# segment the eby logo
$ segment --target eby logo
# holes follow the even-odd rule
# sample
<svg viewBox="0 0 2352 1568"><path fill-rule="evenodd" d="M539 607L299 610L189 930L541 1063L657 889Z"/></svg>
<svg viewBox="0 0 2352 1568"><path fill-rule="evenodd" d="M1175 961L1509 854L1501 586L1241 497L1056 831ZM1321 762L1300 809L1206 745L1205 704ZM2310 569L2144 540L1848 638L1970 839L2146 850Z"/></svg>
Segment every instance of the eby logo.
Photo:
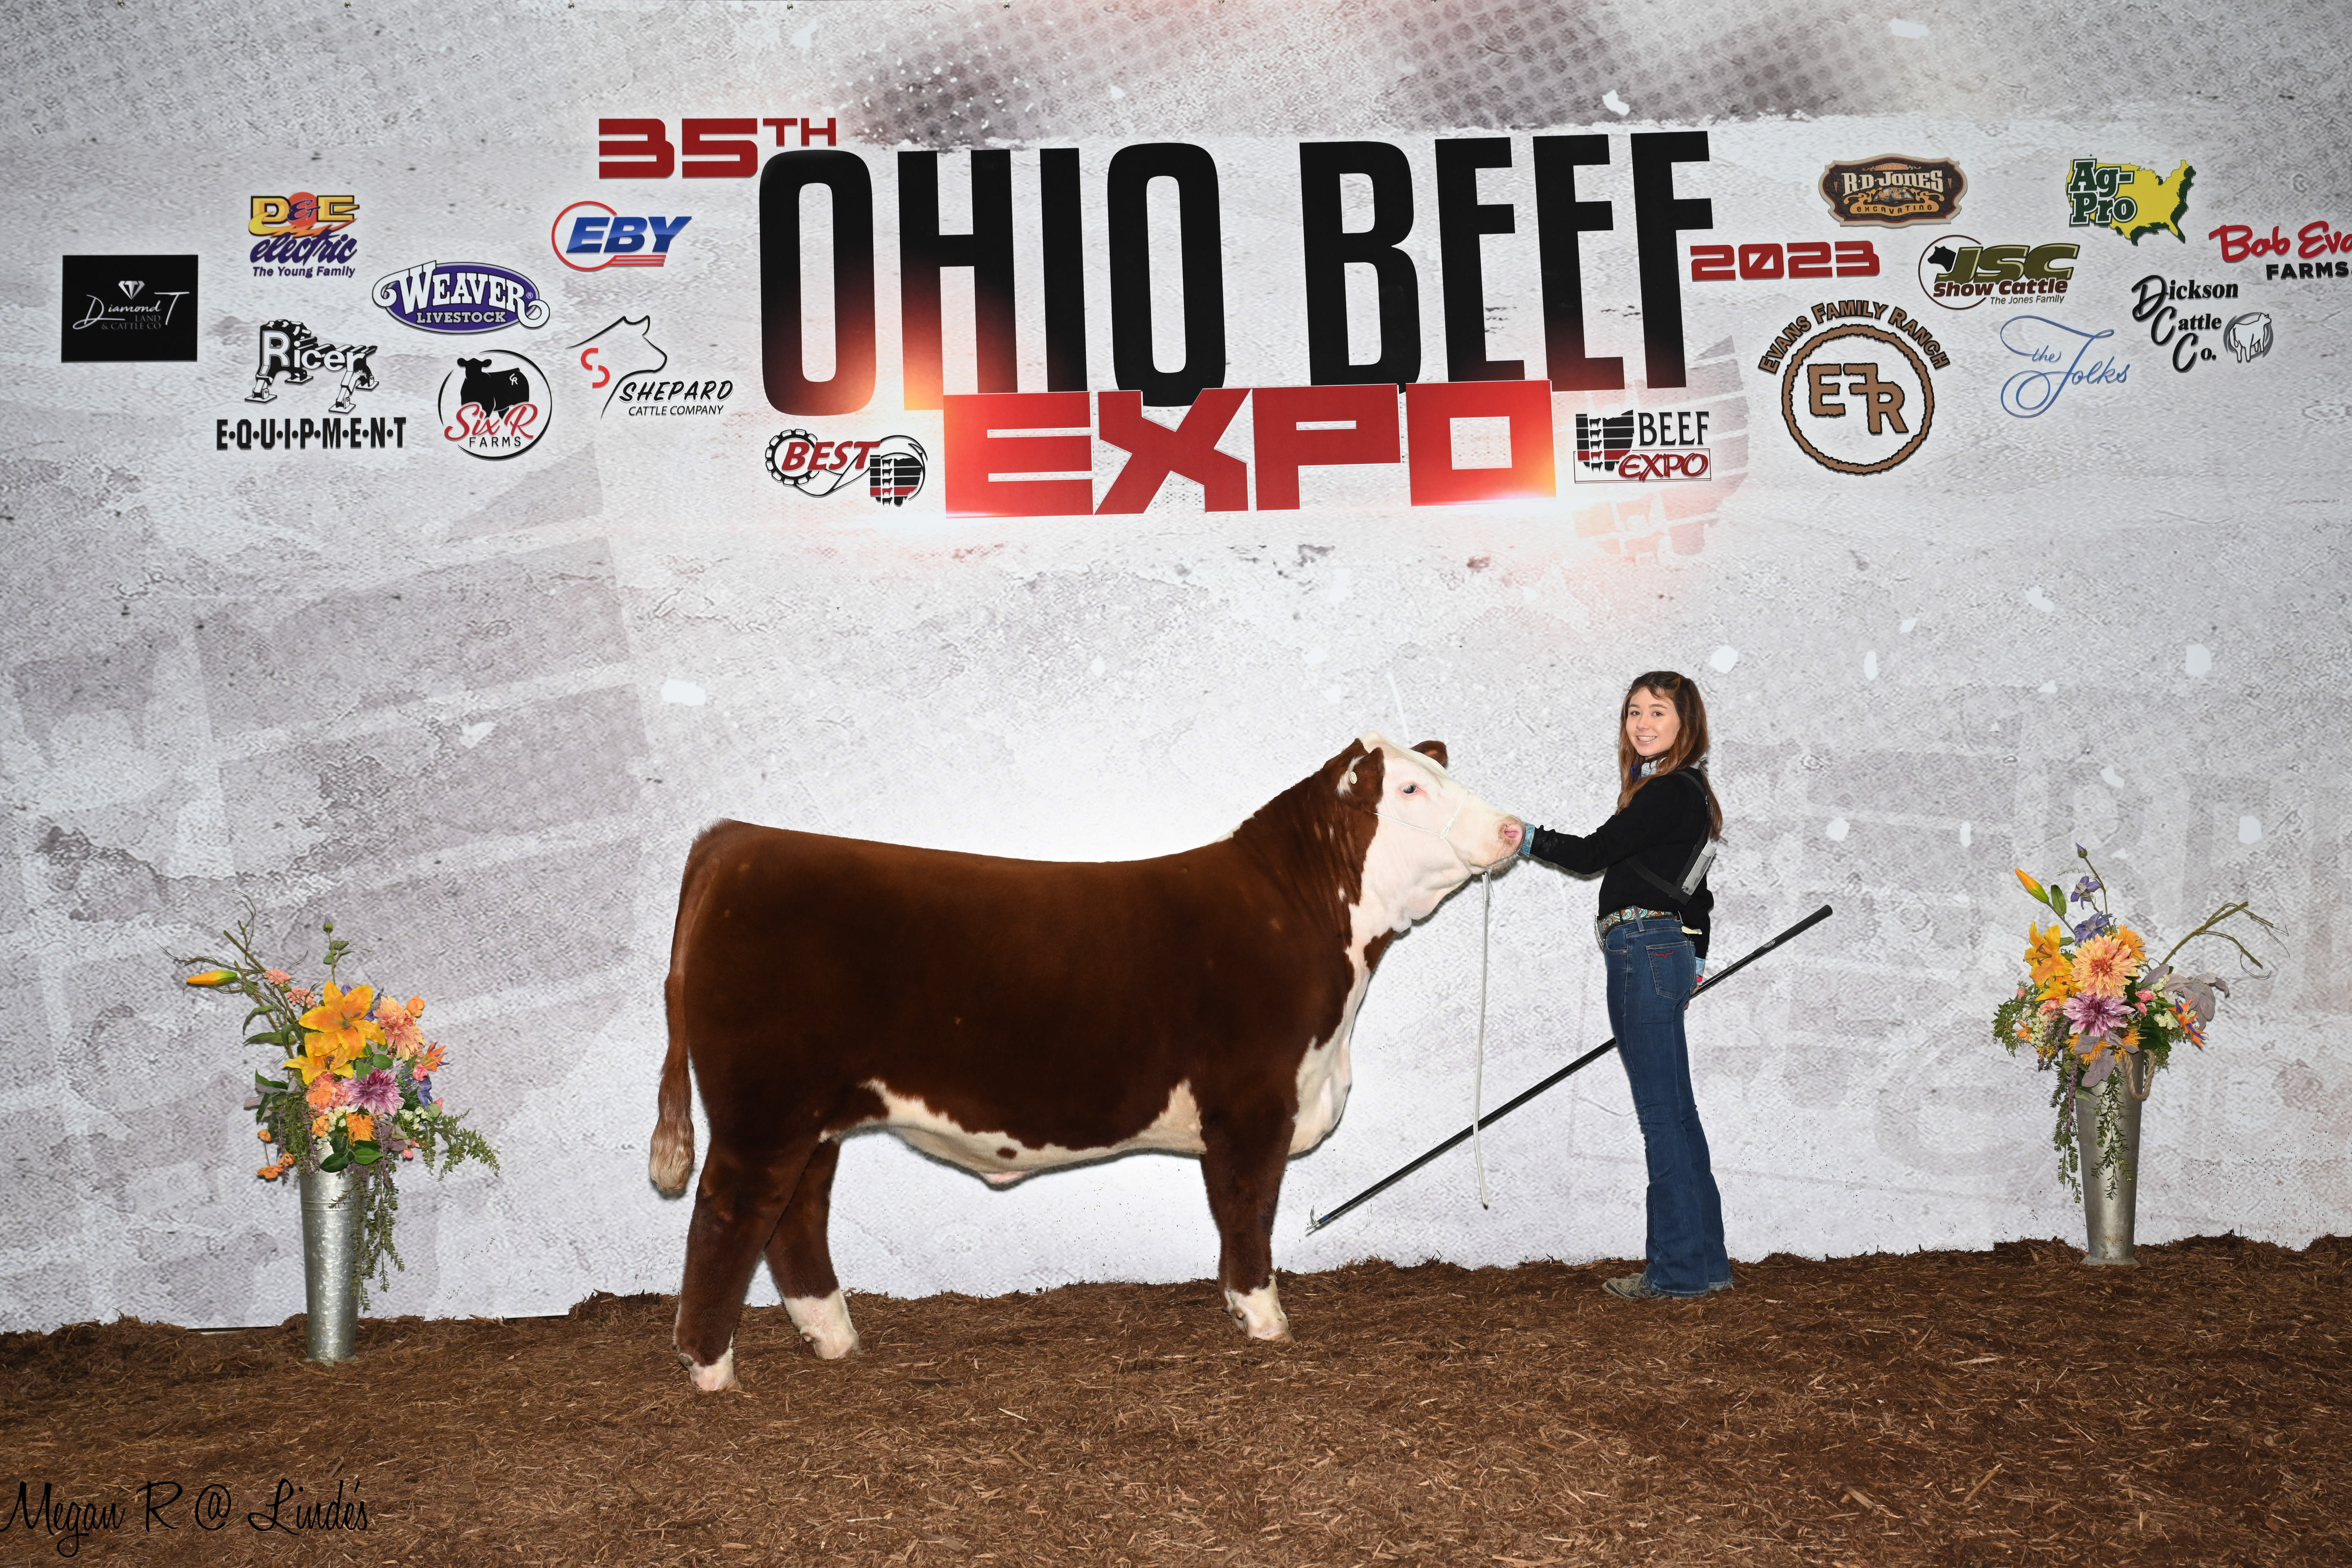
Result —
<svg viewBox="0 0 2352 1568"><path fill-rule="evenodd" d="M551 231L551 243L559 259L573 269L592 272L609 267L658 267L665 264L672 242L691 221L690 216L638 216L619 215L614 208L597 200L572 203L559 214Z"/></svg>

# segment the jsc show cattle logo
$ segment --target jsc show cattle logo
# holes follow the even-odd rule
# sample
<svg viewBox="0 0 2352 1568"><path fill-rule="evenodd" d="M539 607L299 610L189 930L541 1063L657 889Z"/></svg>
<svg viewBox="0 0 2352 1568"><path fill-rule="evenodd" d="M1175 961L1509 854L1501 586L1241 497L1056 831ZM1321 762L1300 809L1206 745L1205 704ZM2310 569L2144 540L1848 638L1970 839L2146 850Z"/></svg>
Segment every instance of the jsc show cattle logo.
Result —
<svg viewBox="0 0 2352 1568"><path fill-rule="evenodd" d="M1825 468L1861 476L1886 471L1912 458L1929 434L1936 406L1932 371L1948 367L1948 355L1924 324L1900 308L1864 299L1822 303L1783 329L1759 363L1759 369L1782 371L1782 410L1785 426L1801 450Z"/></svg>
<svg viewBox="0 0 2352 1568"><path fill-rule="evenodd" d="M512 458L530 449L547 433L552 412L551 388L535 363L510 351L485 349L478 355L460 356L440 387L437 406L443 437L470 456L491 460Z"/></svg>
<svg viewBox="0 0 2352 1568"><path fill-rule="evenodd" d="M929 472L929 459L921 444L909 436L893 435L876 440L820 440L803 428L781 432L767 444L766 468L777 481L812 498L832 495L865 475L871 498L879 504L900 507L921 492Z"/></svg>
<svg viewBox="0 0 2352 1568"><path fill-rule="evenodd" d="M574 203L559 213L551 232L551 242L560 261L575 270L596 271L609 267L646 268L665 266L672 244L692 220L689 216L628 216L600 201L588 200Z"/></svg>
<svg viewBox="0 0 2352 1568"><path fill-rule="evenodd" d="M1712 458L1706 444L1710 410L1701 408L1652 412L1629 409L1618 414L1578 414L1575 417L1575 458L1571 476L1577 482L1639 482L1707 479Z"/></svg>
<svg viewBox="0 0 2352 1568"><path fill-rule="evenodd" d="M2183 160L2168 177L2150 168L2126 163L2106 163L2091 157L2071 159L2065 187L2070 226L2105 226L2135 244L2143 234L2167 228L2186 243L2179 221L2185 212L2196 172Z"/></svg>
<svg viewBox="0 0 2352 1568"><path fill-rule="evenodd" d="M2072 279L2072 262L2079 256L2080 245L2070 243L1984 245L1970 236L1954 235L1937 237L1925 247L1916 264L1920 288L1937 303L1951 310L1969 310L1990 300L2005 306L2052 305L2063 302Z"/></svg>
<svg viewBox="0 0 2352 1568"><path fill-rule="evenodd" d="M336 396L326 412L338 415L352 412L354 394L374 391L378 384L371 363L377 345L352 346L323 342L304 324L284 320L268 322L258 330L256 379L247 402L262 405L276 401L278 382L293 386L306 385L320 374L338 379Z"/></svg>
<svg viewBox="0 0 2352 1568"><path fill-rule="evenodd" d="M1887 154L1856 162L1833 163L1825 168L1818 187L1841 225L1895 227L1915 224L1946 224L1957 216L1968 182L1957 164L1948 160Z"/></svg>
<svg viewBox="0 0 2352 1568"><path fill-rule="evenodd" d="M551 309L530 279L510 269L488 264L427 261L383 276L373 286L371 300L398 321L425 331L463 334L493 331L519 324L534 330L546 324Z"/></svg>
<svg viewBox="0 0 2352 1568"><path fill-rule="evenodd" d="M288 195L256 195L249 198L247 233L257 237L247 257L257 277L352 277L357 241L344 233L355 221L360 207L354 195L297 192Z"/></svg>

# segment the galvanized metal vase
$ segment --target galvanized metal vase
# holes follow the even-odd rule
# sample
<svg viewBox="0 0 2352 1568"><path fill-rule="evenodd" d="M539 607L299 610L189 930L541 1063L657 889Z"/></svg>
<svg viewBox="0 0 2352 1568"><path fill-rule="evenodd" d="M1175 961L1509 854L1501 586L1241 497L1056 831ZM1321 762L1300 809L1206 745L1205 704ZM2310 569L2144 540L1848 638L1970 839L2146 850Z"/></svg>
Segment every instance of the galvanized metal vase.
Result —
<svg viewBox="0 0 2352 1568"><path fill-rule="evenodd" d="M332 1173L305 1169L300 1173L308 1354L310 1361L331 1363L352 1359L355 1353L361 1173L349 1167Z"/></svg>
<svg viewBox="0 0 2352 1568"><path fill-rule="evenodd" d="M2136 1192L2140 1155L2141 1107L2152 1089L2156 1064L2148 1060L2143 1074L2136 1074L2131 1058L2119 1069L2119 1104L2116 1128L2123 1172L2098 1169L2103 1154L2098 1137L2099 1109L2105 1088L2076 1092L2077 1147L2081 1153L2083 1194L2087 1239L2085 1265L2135 1265Z"/></svg>

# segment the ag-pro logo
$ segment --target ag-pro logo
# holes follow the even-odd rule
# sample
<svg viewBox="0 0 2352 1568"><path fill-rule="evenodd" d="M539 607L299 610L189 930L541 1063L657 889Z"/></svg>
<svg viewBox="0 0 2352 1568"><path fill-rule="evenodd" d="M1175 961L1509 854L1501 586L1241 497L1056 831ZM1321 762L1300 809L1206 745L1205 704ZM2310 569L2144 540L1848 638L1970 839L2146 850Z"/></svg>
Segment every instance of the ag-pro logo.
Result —
<svg viewBox="0 0 2352 1568"><path fill-rule="evenodd" d="M626 216L601 201L588 200L574 203L558 214L551 231L551 242L560 261L575 270L593 271L611 267L660 267L666 263L673 242L692 220L690 216Z"/></svg>
<svg viewBox="0 0 2352 1568"><path fill-rule="evenodd" d="M2158 229L2168 229L2186 243L2179 220L2185 211L2195 172L2184 160L2169 176L2158 175L2153 169L2131 163L2105 163L2090 157L2071 160L2065 190L2071 226L2107 226L2136 245L2140 235Z"/></svg>

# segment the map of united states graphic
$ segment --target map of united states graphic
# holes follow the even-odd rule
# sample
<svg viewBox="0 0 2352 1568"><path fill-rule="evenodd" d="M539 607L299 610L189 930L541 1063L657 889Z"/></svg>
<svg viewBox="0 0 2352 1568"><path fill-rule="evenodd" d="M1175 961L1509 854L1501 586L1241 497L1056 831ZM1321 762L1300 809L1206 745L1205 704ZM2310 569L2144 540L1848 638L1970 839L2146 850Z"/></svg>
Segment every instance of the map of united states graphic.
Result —
<svg viewBox="0 0 2352 1568"><path fill-rule="evenodd" d="M2184 160L2169 176L2159 176L2154 170L2133 164L2117 165L2123 172L2117 183L2116 197L2129 197L2137 206L2131 217L2111 216L2105 225L2134 243L2141 234L2158 229L2168 229L2185 241L2179 219L2186 205L2193 177L2191 167Z"/></svg>

